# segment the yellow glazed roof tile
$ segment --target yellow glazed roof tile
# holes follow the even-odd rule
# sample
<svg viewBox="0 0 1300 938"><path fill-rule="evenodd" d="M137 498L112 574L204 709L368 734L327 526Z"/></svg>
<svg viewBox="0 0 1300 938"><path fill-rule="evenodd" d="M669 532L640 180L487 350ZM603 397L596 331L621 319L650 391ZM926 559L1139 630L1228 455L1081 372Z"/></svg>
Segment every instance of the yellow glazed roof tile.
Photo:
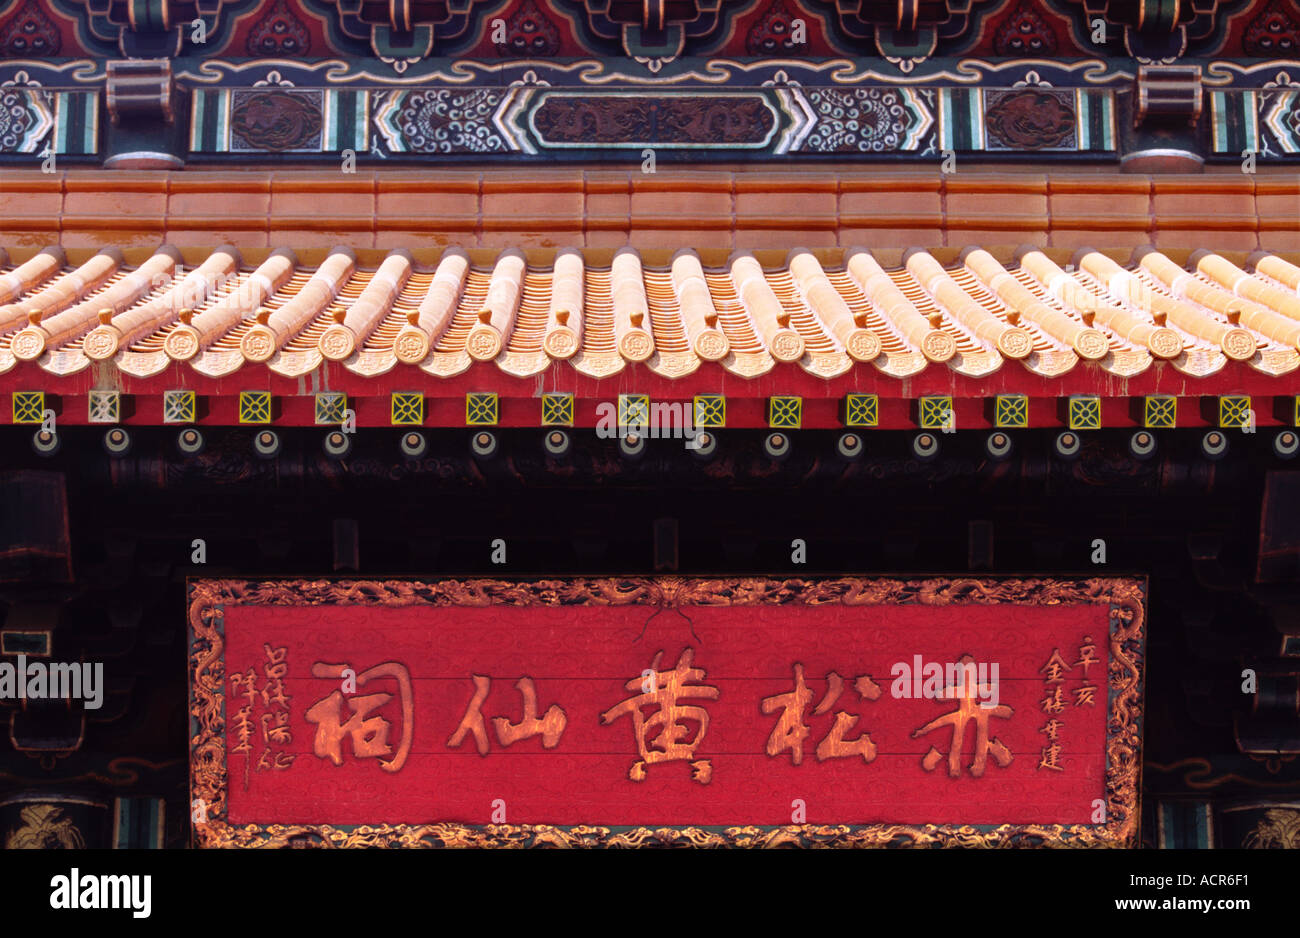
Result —
<svg viewBox="0 0 1300 938"><path fill-rule="evenodd" d="M1138 374L1160 359L1191 377L1207 375L1236 360L1268 375L1300 367L1300 267L1265 253L1242 263L1202 251L1180 263L1158 251L1138 251L1127 264L1097 251L1080 251L1078 266L1062 265L1038 249L1004 261L976 247L957 257L916 250L890 266L866 251L845 251L834 264L798 247L774 263L769 251L703 259L693 250L649 260L634 252L564 251L548 256L449 249L432 265L397 249L363 263L349 249L319 252L310 266L282 249L253 264L228 247L180 262L179 251L164 247L130 265L112 248L71 264L54 248L0 270L0 373L27 359L52 374L69 374L98 361L139 377L157 373L175 361L215 377L256 362L293 377L332 360L363 376L411 365L448 378L483 360L522 378L565 363L598 379L638 363L670 379L713 366L748 379L790 365L828 379L867 366L900 378L936 367L978 378L1009 366L1052 378L1091 363L1121 378Z"/></svg>

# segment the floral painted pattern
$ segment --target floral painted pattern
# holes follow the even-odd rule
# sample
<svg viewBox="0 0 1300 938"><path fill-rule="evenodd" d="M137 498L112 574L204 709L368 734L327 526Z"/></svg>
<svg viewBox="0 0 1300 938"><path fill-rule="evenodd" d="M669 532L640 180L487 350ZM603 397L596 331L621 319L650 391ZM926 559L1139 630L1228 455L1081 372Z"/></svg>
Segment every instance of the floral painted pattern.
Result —
<svg viewBox="0 0 1300 938"><path fill-rule="evenodd" d="M830 153L841 152L887 152L903 148L904 141L914 117L897 90L885 88L825 88L808 91L808 100L818 114L818 122L804 146L805 150Z"/></svg>
<svg viewBox="0 0 1300 938"><path fill-rule="evenodd" d="M492 117L501 100L502 93L494 89L477 88L465 91L449 89L411 92L405 97L396 121L407 150L418 153L501 152L507 149L506 142L492 125Z"/></svg>

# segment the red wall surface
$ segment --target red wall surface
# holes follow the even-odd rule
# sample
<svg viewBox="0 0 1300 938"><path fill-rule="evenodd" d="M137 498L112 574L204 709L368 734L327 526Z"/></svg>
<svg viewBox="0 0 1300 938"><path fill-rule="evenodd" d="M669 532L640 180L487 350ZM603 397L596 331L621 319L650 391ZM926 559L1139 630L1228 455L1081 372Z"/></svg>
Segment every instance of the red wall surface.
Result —
<svg viewBox="0 0 1300 938"><path fill-rule="evenodd" d="M741 607L553 606L507 607L226 606L225 696L230 823L353 824L402 823L664 825L905 824L1096 823L1094 800L1105 798L1107 606L845 606L830 604ZM990 736L1004 743L1013 759L1003 768L990 755L982 777L971 775L977 728L968 722L958 778L949 776L946 758L928 772L921 761L931 746L946 754L953 730L942 726L916 739L913 731L957 707L956 700L895 698L891 668L896 662L951 662L963 654L999 667L999 703L1012 710L989 715ZM700 722L681 719L676 758L646 764L640 783L628 777L640 756L631 712L602 723L602 714L642 692L643 673L662 650L655 688L664 704L670 673L688 647L712 697L680 698L677 705L707 710L707 729L692 750ZM354 714L349 700L380 692L392 696L357 719L385 719L391 755L358 757L349 732L337 742L341 765L313 752L321 725L306 714L334 692L340 721ZM808 692L802 764L794 765L791 751L765 751L783 713L779 701L764 714L761 701L794 690L794 664L802 664ZM496 716L520 723L524 698L515 683L527 676L535 685L537 718L558 706L566 722L552 749L537 735L503 745L492 722ZM395 677L374 677L345 694L342 679L311 677L313 664L348 665L358 674L389 661L409 671L411 726L403 726L401 690ZM844 739L868 733L877 753L819 761L815 752L841 710L859 718ZM455 748L448 744L475 696L474 674L491 678L482 708L489 750L480 756L472 732ZM1046 743L1044 697L1061 686L1059 772L1039 766ZM1042 669L1055 649L1071 665L1088 638L1100 662L1064 672L1060 685L1048 685ZM247 752L240 751L240 710L248 701L244 672L254 676ZM831 670L845 679L839 699L817 716ZM648 727L646 744L667 743L676 721ZM863 674L880 688L879 698L865 701L854 688ZM1096 684L1095 706L1075 706L1075 688ZM263 734L263 716L268 730L285 719L279 743ZM396 772L394 758L409 731L409 751ZM283 673L270 663L266 648L282 658ZM279 703L269 670L284 682ZM807 818L793 817L796 800L803 802ZM643 701L647 719L660 710Z"/></svg>

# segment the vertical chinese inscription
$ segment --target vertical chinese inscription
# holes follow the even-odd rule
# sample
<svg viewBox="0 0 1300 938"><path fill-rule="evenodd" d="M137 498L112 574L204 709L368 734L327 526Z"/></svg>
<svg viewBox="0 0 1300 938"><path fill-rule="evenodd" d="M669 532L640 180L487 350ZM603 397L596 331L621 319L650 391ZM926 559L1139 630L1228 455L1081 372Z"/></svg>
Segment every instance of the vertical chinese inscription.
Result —
<svg viewBox="0 0 1300 938"><path fill-rule="evenodd" d="M298 755L284 749L293 741L291 697L285 690L285 680L288 674L287 647L274 647L264 642L261 685L256 669L251 666L245 671L230 675L232 698L241 702L233 720L237 742L230 750L243 756L244 764L243 780L245 791L248 787L250 769L258 772L287 770ZM254 752L260 753L254 763Z"/></svg>
<svg viewBox="0 0 1300 938"><path fill-rule="evenodd" d="M1065 678L1076 667L1082 671L1080 682L1073 689L1072 708L1095 707L1096 685L1089 681L1088 669L1101 661L1096 654L1096 647L1090 636L1085 635L1078 649L1079 658L1072 664L1067 663L1061 654L1059 647L1055 648L1039 672L1044 675L1045 696L1040 702L1041 711L1049 716L1040 731L1045 738L1038 769L1064 771L1061 761L1062 746L1061 731L1066 724L1058 717L1066 711Z"/></svg>
<svg viewBox="0 0 1300 938"><path fill-rule="evenodd" d="M1065 724L1057 718L1064 710L1063 690L1064 676L1070 669L1057 648L1054 648L1047 661L1038 671L1044 675L1044 697L1040 702L1040 710L1048 716L1048 720L1040 730L1046 737L1037 768L1055 771L1064 771L1060 761L1062 746L1060 732Z"/></svg>
<svg viewBox="0 0 1300 938"><path fill-rule="evenodd" d="M1082 643L1079 647L1079 659L1073 664L1083 670L1082 683L1075 688L1074 692L1075 696L1074 707L1086 706L1095 707L1095 700L1096 686L1089 682L1088 671L1090 666L1097 663L1101 660L1096 656L1096 647L1090 636L1085 636Z"/></svg>
<svg viewBox="0 0 1300 938"><path fill-rule="evenodd" d="M286 693L284 683L288 672L287 647L274 648L264 643L264 655L263 670L265 678L260 694L266 712L261 715L260 721L264 748L257 764L257 771L287 770L293 763L297 755L282 748L292 743L293 737L290 725L292 714L290 706L291 696Z"/></svg>
<svg viewBox="0 0 1300 938"><path fill-rule="evenodd" d="M251 667L245 672L235 672L230 677L232 700L243 700L235 715L234 724L237 743L229 750L233 754L239 754L243 757L244 765L243 779L244 789L248 790L250 764L252 755L254 728L253 709L257 700L256 677L255 669Z"/></svg>

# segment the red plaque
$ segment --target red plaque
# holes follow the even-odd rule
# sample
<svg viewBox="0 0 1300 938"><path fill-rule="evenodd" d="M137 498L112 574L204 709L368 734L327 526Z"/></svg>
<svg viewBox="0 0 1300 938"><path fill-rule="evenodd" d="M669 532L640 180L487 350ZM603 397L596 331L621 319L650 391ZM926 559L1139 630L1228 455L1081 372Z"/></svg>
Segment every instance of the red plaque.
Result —
<svg viewBox="0 0 1300 938"><path fill-rule="evenodd" d="M1137 829L1145 586L1138 580L630 579L192 582L190 603L193 808L199 842L215 847L327 841L334 845L653 844L1131 844Z"/></svg>

